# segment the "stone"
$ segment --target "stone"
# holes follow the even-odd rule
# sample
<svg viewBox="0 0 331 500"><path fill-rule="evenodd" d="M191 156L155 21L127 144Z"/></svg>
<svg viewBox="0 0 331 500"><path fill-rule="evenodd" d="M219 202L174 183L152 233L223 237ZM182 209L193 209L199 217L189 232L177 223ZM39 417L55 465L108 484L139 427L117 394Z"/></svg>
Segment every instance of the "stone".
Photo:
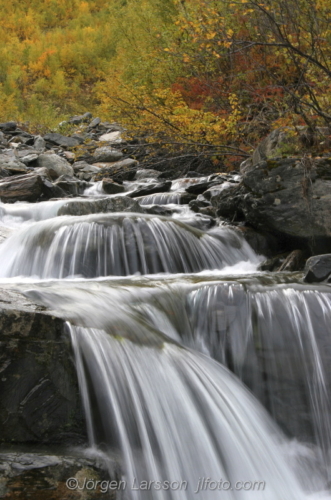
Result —
<svg viewBox="0 0 331 500"><path fill-rule="evenodd" d="M34 141L34 146L36 149L41 151L45 149L46 147L46 142L42 136L37 136Z"/></svg>
<svg viewBox="0 0 331 500"><path fill-rule="evenodd" d="M121 193L125 191L125 187L122 185L115 182L111 179L104 178L102 181L102 187L104 192L108 194L114 194Z"/></svg>
<svg viewBox="0 0 331 500"><path fill-rule="evenodd" d="M309 283L313 283L320 282L327 280L331 275L331 254L326 254L322 255L317 255L309 258L306 263L304 270L305 275L304 277L304 281Z"/></svg>
<svg viewBox="0 0 331 500"><path fill-rule="evenodd" d="M193 184L187 187L186 190L187 193L192 194L198 195L203 193L210 188L216 185L220 185L218 180L215 181L207 181L199 183Z"/></svg>
<svg viewBox="0 0 331 500"><path fill-rule="evenodd" d="M105 146L96 149L93 155L94 158L96 163L99 162L115 162L123 157L123 153L117 150L110 147Z"/></svg>
<svg viewBox="0 0 331 500"><path fill-rule="evenodd" d="M44 140L53 144L66 148L70 148L78 146L82 142L76 137L67 137L62 135L58 133L49 133L44 136Z"/></svg>
<svg viewBox="0 0 331 500"><path fill-rule="evenodd" d="M128 158L127 159L120 161L112 163L97 163L94 165L102 168L97 176L98 179L102 179L104 177L108 177L112 178L115 182L120 183L124 181L132 181L135 177L138 167L139 163L135 160Z"/></svg>
<svg viewBox="0 0 331 500"><path fill-rule="evenodd" d="M41 168L45 168L49 171L52 178L57 178L63 175L67 175L74 176L74 171L70 164L63 158L55 154L43 153L38 158L37 162L37 166Z"/></svg>
<svg viewBox="0 0 331 500"><path fill-rule="evenodd" d="M4 286L0 291L0 414L0 442L39 443L56 443L77 444L85 441L86 435L81 405L76 372L72 358L72 351L69 337L65 329L65 321L55 317L20 293Z"/></svg>
<svg viewBox="0 0 331 500"><path fill-rule="evenodd" d="M7 122L3 123L0 123L0 130L7 132L8 132L16 130L17 126L16 122Z"/></svg>
<svg viewBox="0 0 331 500"><path fill-rule="evenodd" d="M76 179L69 176L63 175L62 175L55 181L54 186L56 186L62 190L66 195L70 195L77 196L83 194L86 188L89 187L89 183L85 182L86 181Z"/></svg>
<svg viewBox="0 0 331 500"><path fill-rule="evenodd" d="M34 202L38 200L43 193L44 187L43 181L40 175L31 174L16 176L12 178L11 177L0 180L0 198L2 202L13 203L17 201L23 201Z"/></svg>
<svg viewBox="0 0 331 500"><path fill-rule="evenodd" d="M111 480L115 486L116 482L120 483L122 473L118 457L109 455L108 469L104 462L97 457L82 456L82 452L72 449L62 449L60 453L58 447L51 445L39 445L36 450L30 447L29 452L22 452L18 445L3 446L0 450L0 469L1 473L0 484L0 498L30 498L36 500L44 499L51 500L72 500L77 497L86 500L100 499L115 500L117 491L107 491ZM80 489L73 492L67 485L67 480L72 477ZM100 485L94 488L84 488L84 480L86 485Z"/></svg>
<svg viewBox="0 0 331 500"><path fill-rule="evenodd" d="M118 197L95 199L86 199L69 201L58 210L58 216L63 215L72 215L77 216L97 213L126 212L143 213L145 212L138 202L126 196L120 196Z"/></svg>
<svg viewBox="0 0 331 500"><path fill-rule="evenodd" d="M156 183L158 184L152 183L147 185L143 187L137 189L133 192L128 195L129 196L133 198L149 195L151 194L167 192L170 190L171 186L171 181L164 181L166 182Z"/></svg>
<svg viewBox="0 0 331 500"><path fill-rule="evenodd" d="M4 157L0 156L0 169L5 169L8 173L9 171L9 175L17 175L26 173L28 170L25 164L14 157Z"/></svg>
<svg viewBox="0 0 331 500"><path fill-rule="evenodd" d="M160 172L156 170L150 169L140 169L136 171L135 180L141 180L149 178L156 178L159 176Z"/></svg>
<svg viewBox="0 0 331 500"><path fill-rule="evenodd" d="M102 135L99 137L99 141L109 142L114 144L123 142L122 138L121 137L121 132L119 131L114 131Z"/></svg>
<svg viewBox="0 0 331 500"><path fill-rule="evenodd" d="M88 127L88 128L92 129L97 127L101 122L101 119L97 117L98 118L93 119L90 123Z"/></svg>
<svg viewBox="0 0 331 500"><path fill-rule="evenodd" d="M26 165L28 165L32 163L37 160L39 155L34 153L30 154L29 154L21 158L20 157L20 161Z"/></svg>

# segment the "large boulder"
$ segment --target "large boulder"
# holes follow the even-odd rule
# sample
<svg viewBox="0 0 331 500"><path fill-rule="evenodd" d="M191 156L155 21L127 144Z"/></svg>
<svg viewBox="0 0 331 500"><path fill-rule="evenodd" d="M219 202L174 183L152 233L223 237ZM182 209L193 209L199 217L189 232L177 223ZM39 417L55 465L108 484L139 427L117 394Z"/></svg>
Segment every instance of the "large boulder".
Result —
<svg viewBox="0 0 331 500"><path fill-rule="evenodd" d="M72 148L77 146L83 142L80 138L76 137L67 137L62 135L58 133L49 133L44 136L44 140L52 144L53 144L66 148Z"/></svg>
<svg viewBox="0 0 331 500"><path fill-rule="evenodd" d="M23 176L8 177L1 180L0 185L0 199L2 202L13 203L17 201L22 201L35 202L40 198L44 191L44 184L41 176L34 174L21 175Z"/></svg>
<svg viewBox="0 0 331 500"><path fill-rule="evenodd" d="M72 359L71 343L62 319L53 317L46 311L19 293L8 288L1 288L0 293L0 409L0 442L36 442L40 443L44 442L78 443L85 441L85 426L81 406L76 372Z"/></svg>
<svg viewBox="0 0 331 500"><path fill-rule="evenodd" d="M47 153L39 155L37 162L37 166L41 168L45 168L49 171L52 178L57 178L63 175L67 175L72 176L74 175L74 171L70 164L63 158L53 153Z"/></svg>
<svg viewBox="0 0 331 500"><path fill-rule="evenodd" d="M263 161L244 174L242 182L239 186L234 186L211 197L211 202L217 209L219 215L233 219L246 220L252 227L277 236L279 241L289 249L305 248L315 253L331 252L331 158L308 159L289 158Z"/></svg>

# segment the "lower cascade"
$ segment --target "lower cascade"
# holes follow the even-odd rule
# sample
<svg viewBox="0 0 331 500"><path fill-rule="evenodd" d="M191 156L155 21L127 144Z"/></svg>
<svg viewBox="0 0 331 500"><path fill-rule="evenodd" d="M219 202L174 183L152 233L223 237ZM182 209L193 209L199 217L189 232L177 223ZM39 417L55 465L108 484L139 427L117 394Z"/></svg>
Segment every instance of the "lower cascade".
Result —
<svg viewBox="0 0 331 500"><path fill-rule="evenodd" d="M21 292L66 323L66 338L70 338L88 436L82 455L93 452L102 457L112 479L112 453L120 455L121 476L111 498L133 500L256 500L294 500L330 498L331 464L331 407L329 399L331 380L329 369L331 358L331 288L328 284L306 285L295 274L273 275L256 271L261 259L235 229L220 225L204 231L184 222L197 217L186 207L181 213L180 192L154 194L141 200L141 206L157 202L168 207L177 203L172 216L122 212L72 216L57 216L65 200L50 201L32 208L26 203L1 208L2 224L8 223L13 233L0 247L1 281L8 289Z"/></svg>

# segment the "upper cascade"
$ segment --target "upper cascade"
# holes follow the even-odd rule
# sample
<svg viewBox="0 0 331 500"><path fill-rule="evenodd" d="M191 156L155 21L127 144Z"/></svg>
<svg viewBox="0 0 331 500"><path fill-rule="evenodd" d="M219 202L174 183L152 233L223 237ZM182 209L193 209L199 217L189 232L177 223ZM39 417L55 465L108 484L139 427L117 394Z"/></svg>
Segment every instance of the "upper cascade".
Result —
<svg viewBox="0 0 331 500"><path fill-rule="evenodd" d="M0 258L3 263L0 273L0 277L29 276L37 276L41 278L62 278L77 275L89 278L108 276L124 276L136 274L179 273L194 273L209 269L218 269L244 261L259 262L258 257L242 237L229 228L220 228L204 232L173 219L139 214L113 213L74 217L65 216L35 223L9 238L0 248Z"/></svg>

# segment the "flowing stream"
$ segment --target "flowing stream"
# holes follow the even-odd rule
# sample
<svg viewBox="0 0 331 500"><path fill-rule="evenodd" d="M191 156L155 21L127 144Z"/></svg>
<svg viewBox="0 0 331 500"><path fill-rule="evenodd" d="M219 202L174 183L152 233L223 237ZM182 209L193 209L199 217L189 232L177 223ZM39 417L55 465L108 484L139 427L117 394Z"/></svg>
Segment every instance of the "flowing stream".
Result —
<svg viewBox="0 0 331 500"><path fill-rule="evenodd" d="M261 260L235 230L222 226L204 230L199 228L199 216L178 203L184 186L197 180L175 180L172 192L144 197L139 201L144 206L154 203L174 209L170 217L130 213L109 213L75 216L59 216L58 212L68 200L58 200L34 204L0 205L1 224L13 228L13 233L0 247L1 279L65 318L73 349L89 438L89 447L106 454L118 449L122 458L124 488L117 497L132 500L210 500L296 500L314 498L330 498L331 460L331 407L329 399L331 376L328 372L331 360L331 286L305 286L298 275L257 273L256 268ZM106 197L99 184L86 191L86 197ZM132 191L138 183L127 183L127 192Z"/></svg>

